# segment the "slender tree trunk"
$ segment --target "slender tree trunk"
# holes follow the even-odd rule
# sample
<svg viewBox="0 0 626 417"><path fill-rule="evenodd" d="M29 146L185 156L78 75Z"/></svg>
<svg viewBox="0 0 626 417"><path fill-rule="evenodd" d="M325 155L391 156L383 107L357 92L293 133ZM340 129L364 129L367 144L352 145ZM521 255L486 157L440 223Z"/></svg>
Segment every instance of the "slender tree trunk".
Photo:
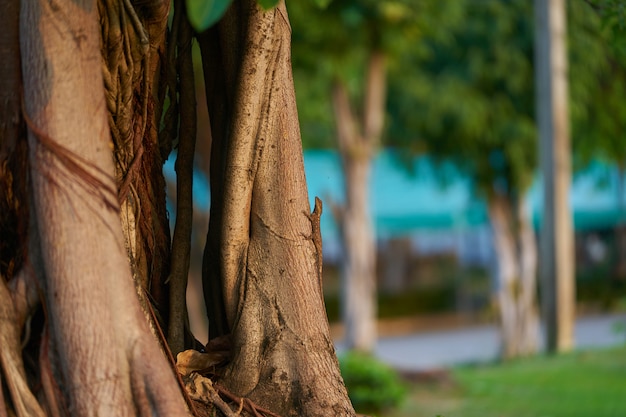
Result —
<svg viewBox="0 0 626 417"><path fill-rule="evenodd" d="M58 1L53 4L43 1L22 2L20 21L26 121L28 125L34 213L33 242L39 246L43 270L35 270L45 280L44 289L49 325L47 330L52 348L43 351L43 362L52 361L55 375L53 380L62 398L48 398L49 404L62 403L76 416L115 415L186 415L185 405L173 374L150 332L136 297L121 230L117 192L115 184L102 74L99 20L95 1ZM64 414L66 410L51 411Z"/></svg>
<svg viewBox="0 0 626 417"><path fill-rule="evenodd" d="M538 257L537 240L533 227L530 207L525 201L520 199L518 202L516 211L518 223L519 266L520 286L519 307L520 333L521 331L520 355L535 354L539 348L539 318L537 304L537 261Z"/></svg>
<svg viewBox="0 0 626 417"><path fill-rule="evenodd" d="M566 31L565 0L535 0L536 32L536 64L537 114L540 148L540 164L544 181L544 205L541 235L541 272L543 307L543 313L546 325L547 347L550 352L560 352L572 349L575 313L575 277L573 224L569 200L569 193L571 178L571 154L569 132Z"/></svg>
<svg viewBox="0 0 626 417"><path fill-rule="evenodd" d="M531 354L536 352L538 348L538 320L536 306L536 244L528 212L520 202L517 208L512 207L510 201L504 197L496 196L489 199L489 212L493 233L493 238L497 261L496 273L497 277L497 285L496 296L501 328L502 354L503 358L509 358Z"/></svg>
<svg viewBox="0 0 626 417"><path fill-rule="evenodd" d="M343 166L346 184L346 206L343 213L342 223L344 242L344 254L342 290L343 316L346 331L345 338L348 348L371 352L375 346L377 336L376 321L376 250L369 206L369 181L371 165L371 157L355 158L344 158Z"/></svg>
<svg viewBox="0 0 626 417"><path fill-rule="evenodd" d="M225 372L223 382L229 389L283 416L301 416L354 415L338 367L325 313L321 289L321 238L319 231L320 207L310 215L290 61L290 28L285 6L282 2L274 9L263 12L255 0L234 3L216 29L211 30L200 38L212 126L212 192L219 190L222 197L212 199L211 214L204 270L208 309L212 310L210 328L211 338L230 330L233 347L233 357ZM216 298L213 292L218 284L224 299L223 310L208 303Z"/></svg>
<svg viewBox="0 0 626 417"><path fill-rule="evenodd" d="M363 120L361 124L354 115L346 87L339 81L334 85L333 97L340 154L342 158L345 181L346 203L342 210L340 220L344 242L344 256L342 284L342 296L343 318L346 330L346 342L349 349L371 352L375 345L377 336L376 323L377 312L376 305L376 241L369 206L369 180L372 159L379 142L383 127L386 90L386 76L384 54L374 51L369 58Z"/></svg>

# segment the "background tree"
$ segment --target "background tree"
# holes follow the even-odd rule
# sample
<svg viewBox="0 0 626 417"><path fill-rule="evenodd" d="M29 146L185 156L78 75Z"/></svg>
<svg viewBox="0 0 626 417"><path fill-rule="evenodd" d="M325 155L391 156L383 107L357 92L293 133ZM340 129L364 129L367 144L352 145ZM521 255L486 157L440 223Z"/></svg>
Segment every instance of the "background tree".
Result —
<svg viewBox="0 0 626 417"><path fill-rule="evenodd" d="M534 178L537 166L537 144L535 122L533 71L533 14L531 2L492 0L478 3L464 2L465 16L462 23L446 28L448 36L439 40L425 39L430 53L422 58L410 62L421 71L413 84L391 82L390 127L398 135L419 135L417 149L424 149L437 158L453 161L473 178L478 192L486 198L497 258L495 294L502 329L503 355L509 357L535 352L538 344L538 320L536 308L536 272L537 250L529 209L525 196ZM585 2L570 2L569 42L575 54L570 54L573 116L574 120L587 110L589 89L598 73L602 54L601 40L597 35L599 23Z"/></svg>
<svg viewBox="0 0 626 417"><path fill-rule="evenodd" d="M619 218L616 228L617 249L616 264L613 276L617 281L626 281L626 211L624 191L624 177L626 173L626 150L623 145L623 134L626 121L626 110L620 92L626 88L626 51L624 2L616 0L600 0L587 2L596 15L601 19L599 35L602 40L602 55L599 62L601 69L588 94L587 100L595 105L586 107L580 117L576 120L572 130L573 145L576 152L574 163L578 166L587 165L598 159L615 165L617 169L616 181L618 193L616 197L619 205ZM575 50L571 53L582 53Z"/></svg>
<svg viewBox="0 0 626 417"><path fill-rule="evenodd" d="M306 143L310 146L328 146L333 144L328 139L336 136L345 179L345 203L336 211L341 230L344 253L342 277L342 315L346 331L345 340L348 348L368 352L373 350L376 338L376 241L370 212L369 181L372 159L379 147L383 134L387 100L388 70L402 54L411 56L421 51L418 41L424 31L433 30L439 21L454 18L454 14L444 14L454 9L450 1L439 2L433 1L418 2L404 1L334 0L324 9L305 2L293 6L292 17L294 24L294 63L300 100L303 105L303 123ZM335 134L330 127L330 121L334 122Z"/></svg>
<svg viewBox="0 0 626 417"><path fill-rule="evenodd" d="M212 129L212 206L204 268L208 309L212 311L208 352L187 351L178 361L179 369L210 368L215 384L203 373L185 374L183 390L163 353L199 347L186 328L185 286L189 260L191 209L191 175L195 135L195 102L190 47L193 35L182 2L176 2L172 23L168 29L169 2L83 2L4 2L6 30L0 37L4 83L0 129L1 204L0 355L0 415L201 415L201 404L213 404L226 414L233 413L216 392L244 406L246 412L269 415L354 415L340 376L324 310L320 284L319 219L309 210L290 64L290 28L284 3L265 11L254 1L236 2L214 28L200 34ZM167 222L162 165L173 147L177 148L177 218L171 247ZM207 13L218 20L229 2L222 1L220 13ZM181 360L190 356L203 362L202 367Z"/></svg>

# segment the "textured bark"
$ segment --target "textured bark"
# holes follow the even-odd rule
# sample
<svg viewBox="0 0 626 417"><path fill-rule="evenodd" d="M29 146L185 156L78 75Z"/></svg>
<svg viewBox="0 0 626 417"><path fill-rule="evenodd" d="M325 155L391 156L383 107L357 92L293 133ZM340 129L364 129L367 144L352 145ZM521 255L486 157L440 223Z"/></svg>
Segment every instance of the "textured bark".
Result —
<svg viewBox="0 0 626 417"><path fill-rule="evenodd" d="M0 34L0 84L0 416L5 417L12 415L20 417L43 416L44 412L28 385L22 354L21 337L24 324L29 319L33 305L37 302L36 286L28 284L25 265L27 261L27 241L29 212L27 187L28 181L28 165L26 136L20 107L21 89L21 72L19 54L19 19L20 7L19 2L3 1L0 16L0 26L3 30Z"/></svg>
<svg viewBox="0 0 626 417"><path fill-rule="evenodd" d="M23 2L20 18L25 107L28 125L35 227L44 268L35 272L45 278L45 295L51 341L55 349L46 352L52 364L53 379L62 393L62 399L75 416L108 415L186 415L185 405L172 372L150 332L135 293L121 229L102 74L99 21L95 1L61 1L51 3L44 1Z"/></svg>
<svg viewBox="0 0 626 417"><path fill-rule="evenodd" d="M503 197L497 196L491 198L489 204L489 212L493 233L493 240L496 252L497 262L496 272L497 278L497 287L496 296L501 328L501 353L504 358L511 358L535 353L538 349L539 325L536 303L536 287L537 247L528 209L520 202L517 207L512 207L509 200Z"/></svg>
<svg viewBox="0 0 626 417"><path fill-rule="evenodd" d="M372 158L380 140L383 126L386 91L386 77L384 55L379 52L373 52L368 61L367 81L365 86L364 115L361 124L355 117L345 85L341 81L335 84L333 94L333 104L335 109L337 133L345 180L346 204L342 209L340 221L344 243L344 257L342 283L342 297L343 319L346 330L346 341L348 348L371 352L375 345L377 336L376 325L376 253L375 238L369 206L369 179Z"/></svg>
<svg viewBox="0 0 626 417"><path fill-rule="evenodd" d="M151 319L146 294L150 294L163 326L167 326L169 309L168 287L164 284L169 274L170 242L169 225L165 208L165 183L162 171L163 161L169 151L162 153L158 135L164 93L161 89L166 28L170 2L158 0L149 2L134 3L117 0L98 0L102 36L101 49L109 124L114 148L115 174L121 208L124 240L137 290L146 317Z"/></svg>
<svg viewBox="0 0 626 417"><path fill-rule="evenodd" d="M212 183L216 180L224 198L212 200L211 217L205 262L207 293L220 282L224 300L223 311L212 317L211 324L232 332L233 357L225 372L223 383L236 394L250 398L258 404L283 416L354 415L340 375L325 313L319 282L319 272L306 186L290 59L290 28L284 3L271 11L263 12L254 0L235 2L217 28L204 35L201 40L213 134ZM227 322L219 324L224 316Z"/></svg>

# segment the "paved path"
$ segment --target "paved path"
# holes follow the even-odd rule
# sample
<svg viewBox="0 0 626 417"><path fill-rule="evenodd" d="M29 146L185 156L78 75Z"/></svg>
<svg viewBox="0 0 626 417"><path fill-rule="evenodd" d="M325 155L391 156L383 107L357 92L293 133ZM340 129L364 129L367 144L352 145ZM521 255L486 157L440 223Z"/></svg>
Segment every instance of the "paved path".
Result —
<svg viewBox="0 0 626 417"><path fill-rule="evenodd" d="M385 362L399 369L414 370L424 370L445 367L450 365L466 363L488 362L497 358L499 345L498 331L495 325L485 325L455 330L426 332L404 336L380 338L376 348L376 355ZM575 332L575 348L586 348L613 346L626 342L626 335L615 331L614 324L620 321L626 323L626 314L618 315L588 317L577 320ZM337 345L338 351L342 350L341 341Z"/></svg>

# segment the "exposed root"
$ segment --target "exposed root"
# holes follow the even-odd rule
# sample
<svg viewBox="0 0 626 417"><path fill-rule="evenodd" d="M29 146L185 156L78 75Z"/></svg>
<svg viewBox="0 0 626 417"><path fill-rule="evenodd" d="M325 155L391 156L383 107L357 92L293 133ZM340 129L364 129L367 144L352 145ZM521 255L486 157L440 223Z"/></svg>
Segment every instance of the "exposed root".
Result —
<svg viewBox="0 0 626 417"><path fill-rule="evenodd" d="M184 376L183 379L186 388L192 400L208 405L212 405L219 409L226 417L235 417L241 415L244 411L255 417L280 417L279 415L257 405L249 399L236 396L224 388L216 384L210 379L201 375L197 372L193 372L188 375ZM225 399L233 403L234 410L225 400Z"/></svg>
<svg viewBox="0 0 626 417"><path fill-rule="evenodd" d="M226 417L235 417L240 415L240 410L237 412L233 411L228 404L223 401L216 390L214 389L212 381L208 378L204 377L199 374L194 372L189 375L184 377L185 386L191 398L196 401L206 404L213 405L219 409Z"/></svg>
<svg viewBox="0 0 626 417"><path fill-rule="evenodd" d="M257 405L249 399L245 398L239 397L222 387L216 384L214 384L215 389L219 392L219 394L229 399L229 400L243 404L243 409L247 411L256 417L280 417L279 415L269 410L264 408Z"/></svg>
<svg viewBox="0 0 626 417"><path fill-rule="evenodd" d="M17 325L16 314L10 292L5 282L4 277L0 276L0 347L0 370L7 387L17 417L45 417L45 413L27 385L24 367L21 354L20 331Z"/></svg>
<svg viewBox="0 0 626 417"><path fill-rule="evenodd" d="M54 378L52 368L50 361L49 342L49 338L48 331L44 329L44 333L42 337L39 359L39 366L41 374L41 382L46 400L47 412L48 416L53 417L61 417L69 414L59 387Z"/></svg>
<svg viewBox="0 0 626 417"><path fill-rule="evenodd" d="M8 284L9 291L13 302L15 314L16 325L18 329L24 328L24 335L22 339L22 347L27 343L30 335L30 319L34 309L38 306L40 301L37 282L34 271L31 264L27 262L24 266Z"/></svg>

